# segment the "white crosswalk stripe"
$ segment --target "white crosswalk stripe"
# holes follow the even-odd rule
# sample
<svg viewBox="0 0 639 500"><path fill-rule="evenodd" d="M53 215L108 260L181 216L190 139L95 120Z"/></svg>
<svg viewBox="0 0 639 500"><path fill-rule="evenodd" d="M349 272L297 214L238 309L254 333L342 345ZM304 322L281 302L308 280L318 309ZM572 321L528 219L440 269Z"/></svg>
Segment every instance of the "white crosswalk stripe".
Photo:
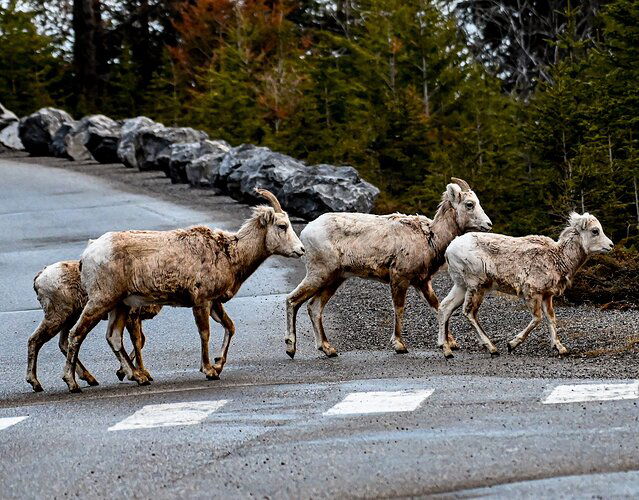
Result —
<svg viewBox="0 0 639 500"><path fill-rule="evenodd" d="M555 388L547 398L542 402L546 404L597 401L631 399L635 399L639 398L639 382L633 383L603 384L589 384L561 385Z"/></svg>
<svg viewBox="0 0 639 500"><path fill-rule="evenodd" d="M352 393L346 396L341 402L324 412L324 415L346 415L376 413L399 412L414 411L420 406L422 402L434 392L431 388L427 390L408 390L392 391L358 392Z"/></svg>
<svg viewBox="0 0 639 500"><path fill-rule="evenodd" d="M199 423L212 413L218 410L226 404L229 400L219 400L215 401L205 401L170 403L166 404L146 405L132 415L112 426L107 430L112 431L161 427L194 425Z"/></svg>
<svg viewBox="0 0 639 500"><path fill-rule="evenodd" d="M12 426L28 418L28 416L19 416L17 417L0 417L0 430L2 430Z"/></svg>

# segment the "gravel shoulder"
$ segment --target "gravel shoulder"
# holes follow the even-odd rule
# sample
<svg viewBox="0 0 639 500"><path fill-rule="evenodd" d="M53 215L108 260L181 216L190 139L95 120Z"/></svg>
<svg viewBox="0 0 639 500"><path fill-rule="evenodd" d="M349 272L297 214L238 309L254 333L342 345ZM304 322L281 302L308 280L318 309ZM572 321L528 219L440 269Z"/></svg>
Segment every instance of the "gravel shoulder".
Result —
<svg viewBox="0 0 639 500"><path fill-rule="evenodd" d="M560 360L551 350L547 326L543 322L513 354L507 354L506 343L530 321L530 315L522 301L511 297L493 294L487 297L480 310L480 319L488 335L503 355L493 359L480 347L473 329L458 310L451 320L453 332L461 347L452 361L432 363L433 374L469 374L510 377L635 378L639 376L639 310L604 310L591 306L556 306L560 338L571 354ZM389 340L392 332L393 310L388 287L380 283L355 279L345 283L327 306L324 314L327 336L339 352L362 350L391 351ZM0 157L80 172L98 177L123 190L150 195L196 209L249 215L249 207L237 203L229 197L217 195L211 190L194 189L185 184L173 184L159 171L141 172L118 164L106 165L93 162L74 162L53 158L31 158L21 153L0 151ZM406 306L404 334L409 350L435 350L437 333L436 317L433 311L411 289ZM441 301L450 289L450 280L444 271L435 276L434 288ZM303 267L297 264L291 271L291 283L298 283L304 277ZM309 332L299 332L306 343L312 336ZM303 222L293 220L297 232L303 228ZM401 355L396 355L396 362L401 362ZM306 314L304 307L299 314Z"/></svg>

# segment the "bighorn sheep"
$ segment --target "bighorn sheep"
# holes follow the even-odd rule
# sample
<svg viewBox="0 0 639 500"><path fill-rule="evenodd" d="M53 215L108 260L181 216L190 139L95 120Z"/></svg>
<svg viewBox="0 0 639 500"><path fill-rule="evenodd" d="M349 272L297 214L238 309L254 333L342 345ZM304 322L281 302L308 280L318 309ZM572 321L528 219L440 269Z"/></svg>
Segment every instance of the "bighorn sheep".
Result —
<svg viewBox="0 0 639 500"><path fill-rule="evenodd" d="M307 250L306 277L287 298L287 334L285 340L287 353L292 359L296 351L296 317L299 307L310 298L308 309L315 335L316 347L330 357L338 354L326 337L322 321L322 310L341 284L347 279L354 276L389 283L395 311L394 331L391 341L397 353L406 353L407 349L401 335L405 298L409 286L415 287L434 309L438 309L438 300L432 288L431 278L443 263L445 249L455 237L469 230L490 230L492 223L480 205L478 198L465 181L455 178L448 184L433 220L420 216L408 216L401 214L383 216L355 213L331 213L322 215L307 225L300 236Z"/></svg>
<svg viewBox="0 0 639 500"><path fill-rule="evenodd" d="M304 247L292 228L288 217L273 194L265 190L256 190L257 194L268 200L272 206L257 206L250 217L235 234L202 226L166 231L128 231L107 233L88 246L81 258L81 278L89 299L80 317L69 333L69 346L63 378L72 393L80 391L75 379L75 369L79 348L85 337L105 313L109 312L107 339L129 378L141 384L148 383L147 377L133 366L128 356L122 349L122 331L130 307L155 304L191 307L201 337L201 371L210 379L217 379L225 363L231 338L234 333L234 325L221 304L231 299L243 283L265 259L274 254L297 258L305 253ZM209 360L209 313L216 315L225 327L225 336L221 356L213 367Z"/></svg>
<svg viewBox="0 0 639 500"><path fill-rule="evenodd" d="M44 390L37 377L37 359L40 348L59 333L59 348L66 356L69 330L78 319L88 299L81 283L79 261L73 260L60 262L47 266L34 277L34 289L44 312L44 318L28 340L28 364L26 380L37 393ZM130 334L134 349L130 356L136 360L138 369L152 379L144 367L141 352L145 339L141 325L142 319L150 319L160 312L162 306L152 305L131 310L126 322L126 327ZM98 385L97 379L78 360L77 367L78 376L92 386ZM125 375L121 368L117 373L121 381Z"/></svg>
<svg viewBox="0 0 639 500"><path fill-rule="evenodd" d="M591 254L611 251L613 242L606 237L598 220L593 215L572 213L569 218L569 223L556 242L545 236L512 237L498 234L470 233L455 239L448 248L445 255L448 265L448 271L455 285L441 304L438 315L439 337L445 357L453 357L446 338L449 333L449 319L453 312L463 303L463 312L476 331L482 344L494 355L499 353L483 330L478 320L477 313L486 292L493 288L509 294L523 296L533 316L527 327L507 344L509 352L519 346L540 322L542 308L548 322L552 346L561 355L567 354L567 350L558 339L552 296L561 295L570 284L576 272Z"/></svg>

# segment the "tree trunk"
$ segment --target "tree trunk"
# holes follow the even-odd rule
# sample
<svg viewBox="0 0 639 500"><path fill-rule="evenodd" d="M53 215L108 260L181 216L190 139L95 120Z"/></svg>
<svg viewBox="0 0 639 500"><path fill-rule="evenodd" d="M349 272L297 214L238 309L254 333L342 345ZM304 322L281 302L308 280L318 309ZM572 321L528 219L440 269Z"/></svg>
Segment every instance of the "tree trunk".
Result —
<svg viewBox="0 0 639 500"><path fill-rule="evenodd" d="M73 7L74 55L74 66L77 90L80 100L80 107L95 111L100 108L101 81L106 68L103 26L102 25L100 0L74 0Z"/></svg>

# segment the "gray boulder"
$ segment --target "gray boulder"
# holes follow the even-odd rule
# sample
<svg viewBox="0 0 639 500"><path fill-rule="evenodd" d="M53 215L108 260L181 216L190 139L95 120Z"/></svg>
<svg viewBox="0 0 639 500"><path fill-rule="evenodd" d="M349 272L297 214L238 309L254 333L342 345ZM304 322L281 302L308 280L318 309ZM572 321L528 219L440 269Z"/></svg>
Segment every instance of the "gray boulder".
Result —
<svg viewBox="0 0 639 500"><path fill-rule="evenodd" d="M49 148L50 154L59 158L72 159L70 155L67 152L66 136L70 134L74 127L77 126L77 122L64 123L60 126L53 136Z"/></svg>
<svg viewBox="0 0 639 500"><path fill-rule="evenodd" d="M18 129L19 125L18 121L14 121L14 122L5 127L0 130L0 144L10 149L17 150L24 150L24 147L20 139Z"/></svg>
<svg viewBox="0 0 639 500"><path fill-rule="evenodd" d="M337 167L323 164L301 170L287 179L282 188L279 196L283 207L292 213L309 220L314 219L323 213L332 212L370 212L379 193L379 189L362 179L355 168L348 166Z"/></svg>
<svg viewBox="0 0 639 500"><path fill-rule="evenodd" d="M133 168L138 168L136 157L135 140L137 135L141 129L154 126L162 127L162 125L155 122L149 118L143 116L139 116L124 121L121 128L121 135L117 147L117 154L119 161L123 163L126 167Z"/></svg>
<svg viewBox="0 0 639 500"><path fill-rule="evenodd" d="M0 130L4 129L13 123L18 121L18 117L12 112L6 108L0 103Z"/></svg>
<svg viewBox="0 0 639 500"><path fill-rule="evenodd" d="M113 120L103 115L91 115L83 118L75 124L71 130L64 136L64 142L66 146L66 155L73 160L78 161L91 160L93 157L87 145L92 134L110 134L119 133L120 125Z"/></svg>
<svg viewBox="0 0 639 500"><path fill-rule="evenodd" d="M95 119L90 122L87 131L87 138L85 145L88 150L94 159L100 163L118 163L119 159L117 151L122 129L121 124L102 115L99 119Z"/></svg>
<svg viewBox="0 0 639 500"><path fill-rule="evenodd" d="M185 143L178 143L170 146L171 152L169 162L169 173L172 183L188 183L189 179L186 170L189 165L195 160L205 155L211 154L221 156L225 154L231 149L229 144L221 140L216 141L204 140L204 141Z"/></svg>
<svg viewBox="0 0 639 500"><path fill-rule="evenodd" d="M50 149L51 141L54 135L63 124L73 122L72 117L64 111L53 108L43 108L38 111L28 116L21 119L19 123L19 137L25 148L32 156L47 156L51 154Z"/></svg>
<svg viewBox="0 0 639 500"><path fill-rule="evenodd" d="M207 176L211 186L221 189L223 191L227 192L227 179L235 170L240 168L246 162L259 150L267 150L267 148L262 148L249 144L243 144L233 148L227 153L219 164L210 170Z"/></svg>
<svg viewBox="0 0 639 500"><path fill-rule="evenodd" d="M171 153L171 145L179 143L186 143L202 141L208 139L208 135L204 132L187 127L153 127L142 128L136 136L135 141L136 161L140 170L163 170L168 176Z"/></svg>
<svg viewBox="0 0 639 500"><path fill-rule="evenodd" d="M279 198L282 192L282 188L289 178L307 170L307 166L291 157L280 153L274 152L267 148L256 148L246 160L228 176L226 184L229 194L236 199L249 202L258 200L254 193L256 187L269 190Z"/></svg>

